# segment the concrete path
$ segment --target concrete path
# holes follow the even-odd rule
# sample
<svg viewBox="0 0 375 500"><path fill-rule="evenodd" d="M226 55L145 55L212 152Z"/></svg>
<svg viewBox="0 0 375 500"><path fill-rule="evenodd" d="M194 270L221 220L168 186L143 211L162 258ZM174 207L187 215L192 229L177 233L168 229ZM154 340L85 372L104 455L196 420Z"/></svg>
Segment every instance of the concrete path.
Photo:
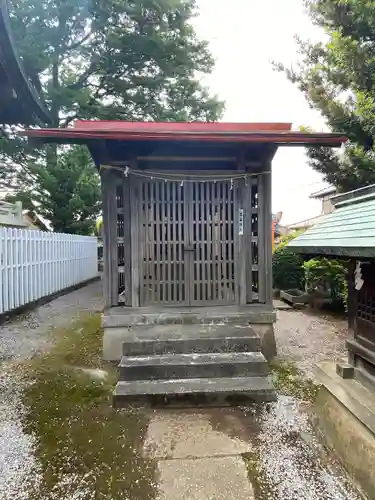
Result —
<svg viewBox="0 0 375 500"><path fill-rule="evenodd" d="M310 424L309 411L301 401L281 395L276 403L238 408L228 408L204 410L158 410L153 413L144 445L144 454L155 459L158 464L158 500L174 500L178 498L189 500L286 500L358 500L362 498L355 489L338 463L325 451ZM346 321L312 312L288 310L279 310L276 328L276 339L281 357L296 361L299 367L309 375L314 364L319 360L339 358L345 355Z"/></svg>
<svg viewBox="0 0 375 500"><path fill-rule="evenodd" d="M298 402L291 398L280 396L278 403L237 408L219 408L207 410L156 410L151 418L143 450L144 455L157 460L158 476L158 489L157 500L299 500L360 500L360 496L354 489L341 469L326 453L315 436L309 423L307 412Z"/></svg>
<svg viewBox="0 0 375 500"><path fill-rule="evenodd" d="M252 486L249 481L246 466L242 456L251 450L251 444L237 437L231 437L222 431L214 429L211 420L216 411L206 412L199 412L192 410L182 410L180 411L156 411L150 422L144 448L144 454L158 461L159 481L159 500L174 500L178 498L185 500L201 500L205 499L226 500L232 498L239 500L250 500L254 498Z"/></svg>

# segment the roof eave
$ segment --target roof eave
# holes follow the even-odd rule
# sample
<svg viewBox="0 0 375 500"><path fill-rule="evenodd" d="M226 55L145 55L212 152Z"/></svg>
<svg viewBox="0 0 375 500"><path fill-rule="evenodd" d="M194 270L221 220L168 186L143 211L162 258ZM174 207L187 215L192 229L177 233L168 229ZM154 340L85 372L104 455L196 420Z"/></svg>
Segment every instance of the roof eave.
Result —
<svg viewBox="0 0 375 500"><path fill-rule="evenodd" d="M12 36L9 21L7 6L5 0L0 0L0 42L2 46L2 64L5 71L10 77L10 84L13 88L14 82L18 82L18 87L13 89L18 93L17 100L18 105L26 111L29 116L28 124L40 125L41 126L51 123L51 117L48 110L40 98L35 88L31 85L25 72Z"/></svg>
<svg viewBox="0 0 375 500"><path fill-rule="evenodd" d="M269 143L278 146L315 146L340 147L342 143L346 141L346 137L341 135L329 134L311 134L268 132L219 132L211 133L185 132L157 132L153 133L149 132L126 132L111 130L105 130L85 131L81 129L71 129L49 129L27 130L21 133L31 138L38 138L44 142L57 141L65 142L100 140L104 139L109 140L136 141L198 141L217 142L240 143Z"/></svg>
<svg viewBox="0 0 375 500"><path fill-rule="evenodd" d="M313 255L333 257L348 258L375 258L375 247L327 247L321 246L317 247L300 244L301 245L295 244L296 245L289 244L288 247L293 251L297 253Z"/></svg>

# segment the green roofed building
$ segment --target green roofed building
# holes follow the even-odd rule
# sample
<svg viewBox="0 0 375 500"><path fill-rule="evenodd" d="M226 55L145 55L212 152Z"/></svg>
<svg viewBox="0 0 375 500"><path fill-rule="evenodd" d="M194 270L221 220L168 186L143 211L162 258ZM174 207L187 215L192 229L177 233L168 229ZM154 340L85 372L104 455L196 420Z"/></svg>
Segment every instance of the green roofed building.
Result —
<svg viewBox="0 0 375 500"><path fill-rule="evenodd" d="M375 184L353 191L332 197L331 201L335 208L333 212L322 217L318 223L290 242L289 246L294 248L297 252L308 254L357 258L362 257L375 257Z"/></svg>
<svg viewBox="0 0 375 500"><path fill-rule="evenodd" d="M320 423L328 443L341 458L347 468L366 492L371 492L371 499L375 490L375 304L375 184L360 189L331 197L335 211L321 218L319 223L291 241L289 247L295 251L310 256L323 256L329 258L340 258L348 263L348 324L351 337L347 342L348 362L340 363L325 362L317 367L317 376L324 386L319 393L316 407Z"/></svg>

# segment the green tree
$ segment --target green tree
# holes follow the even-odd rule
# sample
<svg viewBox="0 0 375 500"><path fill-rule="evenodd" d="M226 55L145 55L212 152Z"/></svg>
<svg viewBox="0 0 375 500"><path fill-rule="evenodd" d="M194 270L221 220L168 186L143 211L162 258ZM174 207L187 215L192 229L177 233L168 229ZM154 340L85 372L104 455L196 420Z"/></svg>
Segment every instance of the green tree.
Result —
<svg viewBox="0 0 375 500"><path fill-rule="evenodd" d="M284 71L289 79L299 87L306 97L311 107L319 111L323 115L332 131L346 134L349 139L342 154L328 148L309 149L308 153L312 167L323 174L326 180L337 187L340 192L358 188L375 182L375 153L374 149L375 121L375 1L353 0L304 0L312 21L324 30L326 38L324 42L314 43L299 40L301 61L297 68L287 68L281 64L278 69Z"/></svg>
<svg viewBox="0 0 375 500"><path fill-rule="evenodd" d="M51 222L55 232L87 234L93 234L97 216L100 210L100 187L97 175L89 153L86 148L74 146L57 155L56 165L53 171L45 167L43 162L34 162L29 165L29 172L39 180L34 184L31 192L26 189L8 197L9 201L22 200L23 207L32 210L37 209L40 214Z"/></svg>
<svg viewBox="0 0 375 500"><path fill-rule="evenodd" d="M65 127L75 118L100 119L189 121L213 121L219 118L224 106L200 83L200 76L212 71L213 61L205 42L199 40L190 22L196 11L195 0L11 0L10 14L14 37L26 70L51 110L53 127ZM27 200L53 221L55 229L78 232L87 230L87 221L93 231L99 204L93 201L93 194L99 196L97 175L86 154L79 148L31 145L10 131L3 129L0 158L3 167L0 173L0 186L13 190L20 198ZM86 214L91 215L87 220L81 218ZM64 179L72 174L72 181ZM54 189L59 185L58 196ZM68 208L61 209L62 202Z"/></svg>

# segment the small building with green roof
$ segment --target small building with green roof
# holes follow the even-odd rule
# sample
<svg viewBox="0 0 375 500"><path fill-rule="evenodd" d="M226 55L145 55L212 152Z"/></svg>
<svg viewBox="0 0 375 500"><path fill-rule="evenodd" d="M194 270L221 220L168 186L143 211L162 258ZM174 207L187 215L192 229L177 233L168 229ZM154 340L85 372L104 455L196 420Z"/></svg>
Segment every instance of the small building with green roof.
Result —
<svg viewBox="0 0 375 500"><path fill-rule="evenodd" d="M375 257L375 184L349 192L332 197L331 201L335 208L333 212L321 217L318 223L290 242L289 246L300 253L329 256L358 258L362 257L366 258Z"/></svg>
<svg viewBox="0 0 375 500"><path fill-rule="evenodd" d="M288 246L297 252L312 256L316 255L340 258L348 262L348 310L349 328L353 335L353 339L347 341L350 361L356 368L359 374L365 377L375 391L375 184L333 197L332 202L335 208L333 212L323 217L320 222L290 242Z"/></svg>
<svg viewBox="0 0 375 500"><path fill-rule="evenodd" d="M348 263L348 324L350 336L346 344L348 351L348 363L335 363L328 361L319 365L316 370L317 379L322 383L322 388L319 392L316 407L319 423L328 444L341 459L347 469L366 492L372 492L371 496L375 490L375 184L332 197L334 211L322 217L317 224L290 242L289 247L295 251L310 257L317 256L340 259Z"/></svg>

